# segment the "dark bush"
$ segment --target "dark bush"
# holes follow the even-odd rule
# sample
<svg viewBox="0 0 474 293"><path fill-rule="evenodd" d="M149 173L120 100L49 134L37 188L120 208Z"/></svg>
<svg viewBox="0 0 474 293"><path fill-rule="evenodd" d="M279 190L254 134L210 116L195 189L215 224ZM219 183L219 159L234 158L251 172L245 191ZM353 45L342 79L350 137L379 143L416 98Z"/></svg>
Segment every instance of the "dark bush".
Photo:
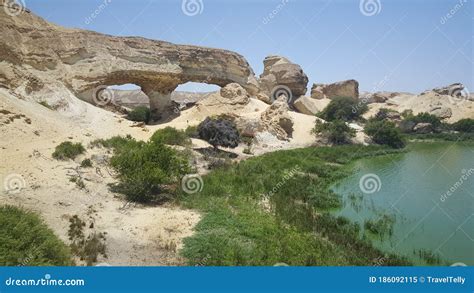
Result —
<svg viewBox="0 0 474 293"><path fill-rule="evenodd" d="M191 141L184 131L182 130L178 130L172 127L165 127L167 128L157 130L151 137L151 141L155 143L160 143L170 145L174 145L187 146L191 145Z"/></svg>
<svg viewBox="0 0 474 293"><path fill-rule="evenodd" d="M344 121L340 120L336 120L332 122L323 123L317 119L315 127L312 132L315 134L319 134L326 138L330 142L337 145L345 144L349 144L351 142L351 138L355 136L355 130L349 127Z"/></svg>
<svg viewBox="0 0 474 293"><path fill-rule="evenodd" d="M73 265L72 257L68 248L43 222L35 213L29 212L13 206L0 206L0 266L64 266Z"/></svg>
<svg viewBox="0 0 474 293"><path fill-rule="evenodd" d="M62 160L73 159L77 156L85 152L85 148L83 147L81 143L74 143L67 141L68 142L63 142L57 146L56 146L55 150L52 155L54 159Z"/></svg>
<svg viewBox="0 0 474 293"><path fill-rule="evenodd" d="M468 119L464 119L457 121L458 122L452 124L452 129L460 132L473 133L474 133L474 119L472 119L466 118Z"/></svg>
<svg viewBox="0 0 474 293"><path fill-rule="evenodd" d="M359 102L349 97L335 97L322 112L318 113L319 117L327 121L341 120L346 121L358 120L368 109L368 106L364 103Z"/></svg>
<svg viewBox="0 0 474 293"><path fill-rule="evenodd" d="M132 121L149 123L151 117L151 113L149 108L145 106L140 106L130 111L127 115L127 119L131 120Z"/></svg>
<svg viewBox="0 0 474 293"><path fill-rule="evenodd" d="M220 146L233 148L237 147L240 142L240 135L237 129L235 124L231 121L226 119L221 118L217 118L213 119L208 116L204 121L199 124L198 129L199 137L205 140L209 143L216 149Z"/></svg>
<svg viewBox="0 0 474 293"><path fill-rule="evenodd" d="M120 182L112 188L115 191L124 194L127 200L141 202L160 202L168 198L165 191L169 185L176 184L183 175L189 173L190 169L188 163L188 158L184 155L160 143L143 143L132 141L121 146L111 159L111 165L118 171Z"/></svg>
<svg viewBox="0 0 474 293"><path fill-rule="evenodd" d="M403 137L400 131L396 126L395 123L385 120L380 121L375 119L368 122L365 126L364 132L371 137L374 142L378 144L390 146L394 148L404 148L405 144Z"/></svg>
<svg viewBox="0 0 474 293"><path fill-rule="evenodd" d="M84 159L81 163L81 167L85 168L92 167L92 163L91 159L87 158L88 159Z"/></svg>
<svg viewBox="0 0 474 293"><path fill-rule="evenodd" d="M401 116L397 111L390 109L384 108L380 108L377 113L373 118L373 119L381 121L382 120L393 118L400 118Z"/></svg>
<svg viewBox="0 0 474 293"><path fill-rule="evenodd" d="M405 125L415 125L419 123L430 123L434 129L438 129L440 128L442 124L440 118L434 115L424 112L423 112L416 115L413 115L409 113L404 114L405 119L401 122Z"/></svg>

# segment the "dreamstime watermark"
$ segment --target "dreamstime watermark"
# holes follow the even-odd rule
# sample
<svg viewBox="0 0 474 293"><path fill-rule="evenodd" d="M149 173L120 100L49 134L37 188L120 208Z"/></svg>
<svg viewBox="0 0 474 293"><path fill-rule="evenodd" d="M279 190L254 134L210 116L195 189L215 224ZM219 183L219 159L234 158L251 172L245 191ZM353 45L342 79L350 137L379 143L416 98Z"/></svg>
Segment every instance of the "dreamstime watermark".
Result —
<svg viewBox="0 0 474 293"><path fill-rule="evenodd" d="M366 194L372 194L376 192L380 191L381 187L382 187L382 183L379 176L375 174L371 173L367 174L366 174L360 178L359 183L359 187L362 192Z"/></svg>
<svg viewBox="0 0 474 293"><path fill-rule="evenodd" d="M26 5L25 0L5 0L4 3L4 9L5 13L11 16L18 16L24 12L26 11Z"/></svg>
<svg viewBox="0 0 474 293"><path fill-rule="evenodd" d="M113 0L104 0L89 16L85 18L84 23L87 25L91 24L107 7L112 1Z"/></svg>
<svg viewBox="0 0 474 293"><path fill-rule="evenodd" d="M470 92L464 85L460 84L450 88L448 92L449 98L450 103L456 105L461 104L468 100L470 100Z"/></svg>
<svg viewBox="0 0 474 293"><path fill-rule="evenodd" d="M263 199L267 198L271 198L281 187L285 185L287 181L294 177L297 173L301 172L300 168L302 168L298 165L295 166L295 167L290 170L286 170L285 169L283 178L272 188L272 190L267 193L262 194Z"/></svg>
<svg viewBox="0 0 474 293"><path fill-rule="evenodd" d="M359 7L361 13L366 16L372 16L376 15L380 13L382 8L381 1L379 0L360 0Z"/></svg>
<svg viewBox="0 0 474 293"><path fill-rule="evenodd" d="M280 13L280 12L289 2L289 0L281 0L281 2L277 4L277 5L268 15L263 18L262 22L265 26L267 24Z"/></svg>
<svg viewBox="0 0 474 293"><path fill-rule="evenodd" d="M202 191L204 184L202 177L198 174L187 174L182 178L181 183L181 187L184 192L188 194L194 194Z"/></svg>
<svg viewBox="0 0 474 293"><path fill-rule="evenodd" d="M4 189L7 193L14 194L18 193L23 189L26 187L26 182L22 175L14 173L7 175L4 179Z"/></svg>
<svg viewBox="0 0 474 293"><path fill-rule="evenodd" d="M204 5L203 0L183 0L182 3L181 8L184 14L188 16L195 16L202 13L204 9Z"/></svg>
<svg viewBox="0 0 474 293"><path fill-rule="evenodd" d="M288 86L282 85L277 85L272 89L270 99L271 97L272 102L273 102L279 98L279 97L284 96L288 104L290 104L291 103L293 99L293 95L291 90Z"/></svg>
<svg viewBox="0 0 474 293"><path fill-rule="evenodd" d="M461 173L464 174L459 178L460 179L453 184L450 188L448 188L450 189L440 196L440 201L443 202L444 202L453 195L455 191L461 187L469 178L471 176L474 174L474 169L472 168L468 170L464 169L463 169Z"/></svg>
<svg viewBox="0 0 474 293"><path fill-rule="evenodd" d="M445 15L443 15L440 19L440 23L443 25L447 23L449 19L451 19L457 12L463 8L464 4L468 2L467 0L459 0L457 4L455 4L451 10Z"/></svg>
<svg viewBox="0 0 474 293"><path fill-rule="evenodd" d="M461 262L456 262L458 263L454 263L450 266L453 267L464 267L468 266L466 264Z"/></svg>
<svg viewBox="0 0 474 293"><path fill-rule="evenodd" d="M92 93L92 98L95 105L101 106L105 106L109 104L110 103L115 103L115 94L114 90L109 88L106 86L99 86L94 89Z"/></svg>
<svg viewBox="0 0 474 293"><path fill-rule="evenodd" d="M9 278L5 280L5 284L7 287L24 286L85 286L85 279L53 279L50 274L45 274L45 276L39 279L17 279Z"/></svg>
<svg viewBox="0 0 474 293"><path fill-rule="evenodd" d="M386 265L384 264L388 261L388 257L386 254L383 256L381 256L373 260L372 264L374 267L378 267Z"/></svg>

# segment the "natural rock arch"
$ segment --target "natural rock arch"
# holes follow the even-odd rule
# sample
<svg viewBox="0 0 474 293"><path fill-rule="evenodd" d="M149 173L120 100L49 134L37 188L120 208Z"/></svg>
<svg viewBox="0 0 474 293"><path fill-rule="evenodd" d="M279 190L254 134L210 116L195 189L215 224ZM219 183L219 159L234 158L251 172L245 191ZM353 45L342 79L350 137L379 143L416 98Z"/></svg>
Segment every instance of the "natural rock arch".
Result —
<svg viewBox="0 0 474 293"><path fill-rule="evenodd" d="M24 76L29 76L35 71L34 79L40 84L50 84L54 82L62 82L74 95L91 103L98 88L110 85L132 83L138 85L149 98L152 109L158 114L166 113L171 104L170 95L178 85L191 81L218 85L222 87L230 83L238 83L252 94L258 93L258 85L253 71L244 57L231 51L186 45L176 45L168 42L158 41L137 37L116 37L78 29L68 29L50 23L27 11L17 16L10 16L0 9L0 24L3 28L0 32L0 54L13 70L0 70L0 78L11 87L15 87Z"/></svg>

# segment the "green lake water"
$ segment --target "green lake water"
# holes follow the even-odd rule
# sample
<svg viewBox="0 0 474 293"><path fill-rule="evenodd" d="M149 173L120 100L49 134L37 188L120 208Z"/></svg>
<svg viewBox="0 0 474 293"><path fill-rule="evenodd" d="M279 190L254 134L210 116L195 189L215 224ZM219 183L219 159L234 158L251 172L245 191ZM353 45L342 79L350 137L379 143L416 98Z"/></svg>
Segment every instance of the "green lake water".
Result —
<svg viewBox="0 0 474 293"><path fill-rule="evenodd" d="M354 174L333 186L333 190L343 197L345 207L335 213L359 223L363 229L365 220L378 220L386 214L393 222L392 231L384 236L370 234L376 246L385 251L407 256L417 265L427 264L426 257L420 257L420 250L430 251L442 260L435 265L448 265L459 263L474 265L474 145L461 143L418 143L410 145L407 153L363 159L354 163Z"/></svg>

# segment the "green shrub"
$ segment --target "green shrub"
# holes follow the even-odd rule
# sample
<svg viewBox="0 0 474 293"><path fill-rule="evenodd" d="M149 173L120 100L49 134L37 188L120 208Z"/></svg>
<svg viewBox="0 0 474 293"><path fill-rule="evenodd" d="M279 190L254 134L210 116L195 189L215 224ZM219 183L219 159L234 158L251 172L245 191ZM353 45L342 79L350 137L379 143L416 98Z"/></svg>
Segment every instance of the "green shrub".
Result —
<svg viewBox="0 0 474 293"><path fill-rule="evenodd" d="M419 123L429 123L432 125L433 129L439 129L442 125L440 118L434 115L424 112L414 115L408 112L403 115L405 118L402 122L403 125L415 125ZM409 132L413 129L410 127L403 127L405 126L401 127L404 128L406 132Z"/></svg>
<svg viewBox="0 0 474 293"><path fill-rule="evenodd" d="M324 123L318 120L317 119L316 125L312 132L313 134L321 135L326 138L330 142L337 145L346 144L351 143L351 138L355 136L355 130L349 127L345 122L341 120L337 120L330 122Z"/></svg>
<svg viewBox="0 0 474 293"><path fill-rule="evenodd" d="M403 137L400 131L393 122L385 120L381 121L374 119L366 123L364 130L365 133L372 138L373 141L378 144L390 146L394 148L404 148L405 144Z"/></svg>
<svg viewBox="0 0 474 293"><path fill-rule="evenodd" d="M416 123L430 123L435 128L437 128L441 126L441 122L440 118L434 115L424 112L422 113L420 113L413 117L412 121L413 121Z"/></svg>
<svg viewBox="0 0 474 293"><path fill-rule="evenodd" d="M111 164L119 173L119 178L120 182L112 189L125 195L127 200L141 202L161 202L169 197L165 191L169 185L176 184L183 175L189 173L190 169L188 163L188 158L184 155L175 150L160 143L142 143L131 141L119 148L111 159Z"/></svg>
<svg viewBox="0 0 474 293"><path fill-rule="evenodd" d="M474 133L474 119L470 119L468 118L466 119L462 119L452 124L452 129L460 132L473 133Z"/></svg>
<svg viewBox="0 0 474 293"><path fill-rule="evenodd" d="M129 135L128 135L124 137L120 136L115 136L111 138L107 139L98 139L91 142L90 145L92 147L97 147L101 146L107 148L111 148L117 151L117 150L130 144L136 144L137 142L136 140Z"/></svg>
<svg viewBox="0 0 474 293"><path fill-rule="evenodd" d="M364 113L368 110L368 106L364 103L361 103L349 97L337 97L331 100L331 101L325 109L317 115L319 117L327 121L341 120L346 121L359 120Z"/></svg>
<svg viewBox="0 0 474 293"><path fill-rule="evenodd" d="M35 213L27 211L11 206L0 206L0 265L3 266L68 266L73 264L69 249L43 222Z"/></svg>
<svg viewBox="0 0 474 293"><path fill-rule="evenodd" d="M393 115L398 114L398 112L394 110L385 108L380 108L382 109L379 109L375 116L372 118L375 120L380 120L378 121L384 120L388 118L393 117Z"/></svg>
<svg viewBox="0 0 474 293"><path fill-rule="evenodd" d="M149 108L145 106L140 106L130 111L127 115L127 119L131 120L132 121L149 123L151 116L151 112Z"/></svg>
<svg viewBox="0 0 474 293"><path fill-rule="evenodd" d="M205 140L210 144L216 149L220 146L233 148L237 147L240 142L240 135L236 127L235 123L229 120L222 118L213 118L207 117L204 121L200 123L198 127L199 137Z"/></svg>
<svg viewBox="0 0 474 293"><path fill-rule="evenodd" d="M92 163L91 159L87 158L85 159L81 162L81 167L86 168L92 167Z"/></svg>
<svg viewBox="0 0 474 293"><path fill-rule="evenodd" d="M54 110L54 108L45 101L42 101L38 102L39 104L49 109L50 110Z"/></svg>
<svg viewBox="0 0 474 293"><path fill-rule="evenodd" d="M199 138L198 126L188 126L185 130L185 134L190 138Z"/></svg>
<svg viewBox="0 0 474 293"><path fill-rule="evenodd" d="M57 146L56 145L55 151L52 155L54 159L62 160L73 159L77 156L85 152L85 148L83 147L81 143L74 143L68 141L64 142L63 142Z"/></svg>
<svg viewBox="0 0 474 293"><path fill-rule="evenodd" d="M165 127L167 128L157 130L152 136L150 140L154 143L172 145L188 146L191 145L191 141L184 131L182 130L178 130L172 127Z"/></svg>

